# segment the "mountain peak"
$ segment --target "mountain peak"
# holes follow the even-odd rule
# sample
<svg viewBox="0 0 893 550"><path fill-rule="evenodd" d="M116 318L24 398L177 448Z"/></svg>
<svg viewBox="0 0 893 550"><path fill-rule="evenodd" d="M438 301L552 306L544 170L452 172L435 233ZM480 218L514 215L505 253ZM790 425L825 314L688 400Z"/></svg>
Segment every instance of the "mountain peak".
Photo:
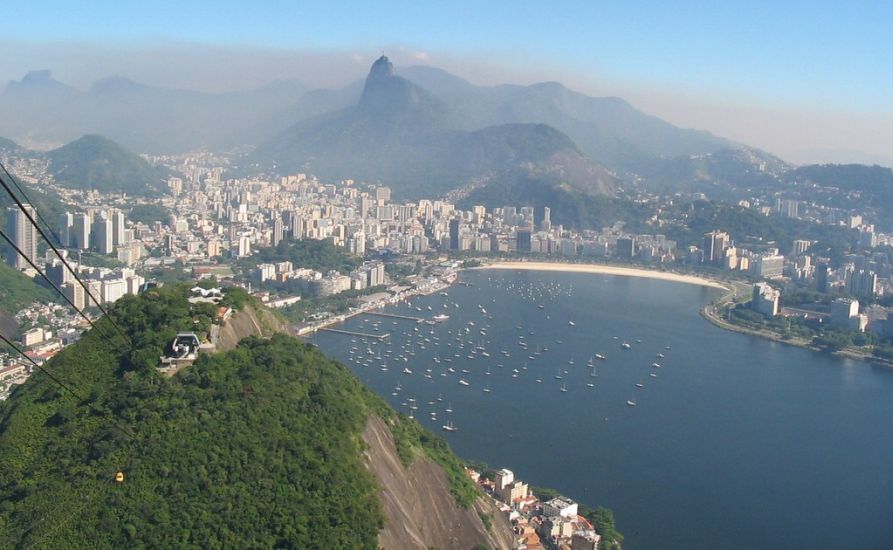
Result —
<svg viewBox="0 0 893 550"><path fill-rule="evenodd" d="M383 77L390 77L395 76L395 71L393 63L391 63L388 57L383 55L374 62L370 70L367 80L369 79Z"/></svg>
<svg viewBox="0 0 893 550"><path fill-rule="evenodd" d="M24 84L34 84L50 82L52 79L52 71L48 69L44 69L42 70L34 70L30 71L22 78L21 83Z"/></svg>
<svg viewBox="0 0 893 550"><path fill-rule="evenodd" d="M359 104L361 110L379 115L392 116L397 112L408 107L413 107L417 108L422 105L432 106L437 103L427 92L409 81L397 75L393 65L387 57L383 55L372 64L366 80Z"/></svg>
<svg viewBox="0 0 893 550"><path fill-rule="evenodd" d="M8 91L14 91L18 90L23 92L44 90L51 91L74 91L69 86L58 81L52 78L52 71L47 68L42 70L32 70L25 74L20 81L13 80L8 82L6 89Z"/></svg>

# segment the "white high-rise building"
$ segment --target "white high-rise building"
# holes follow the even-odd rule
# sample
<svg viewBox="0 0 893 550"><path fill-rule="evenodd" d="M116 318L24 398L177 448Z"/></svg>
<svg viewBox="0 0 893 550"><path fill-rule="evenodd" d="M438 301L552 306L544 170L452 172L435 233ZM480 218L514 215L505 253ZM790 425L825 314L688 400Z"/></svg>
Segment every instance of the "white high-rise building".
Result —
<svg viewBox="0 0 893 550"><path fill-rule="evenodd" d="M274 221L273 225L272 238L272 245L277 247L283 239L284 233L284 225L282 219L277 217Z"/></svg>
<svg viewBox="0 0 893 550"><path fill-rule="evenodd" d="M69 247L71 244L72 230L74 223L74 215L69 212L65 212L60 216L59 227L59 231L58 235L63 247Z"/></svg>
<svg viewBox="0 0 893 550"><path fill-rule="evenodd" d="M7 209L6 234L24 255L19 254L14 250L10 248L7 260L10 265L18 269L25 269L30 267L27 259L34 261L37 256L37 232L24 212L17 207L11 207ZM33 219L36 211L28 204L23 204L24 208Z"/></svg>
<svg viewBox="0 0 893 550"><path fill-rule="evenodd" d="M72 230L70 245L81 250L86 250L89 248L92 225L90 217L87 213L77 213L74 217L74 222Z"/></svg>
<svg viewBox="0 0 893 550"><path fill-rule="evenodd" d="M126 234L125 219L124 214L120 211L116 210L111 215L113 244L116 246L128 242Z"/></svg>
<svg viewBox="0 0 893 550"><path fill-rule="evenodd" d="M756 311L767 317L774 317L779 314L780 304L780 292L772 287L768 283L760 282L754 285L752 291L752 308Z"/></svg>
<svg viewBox="0 0 893 550"><path fill-rule="evenodd" d="M122 279L115 279L111 280L102 281L101 294L101 298L104 303L113 303L127 293L128 288L126 280Z"/></svg>
<svg viewBox="0 0 893 550"><path fill-rule="evenodd" d="M97 218L93 226L93 247L99 254L110 254L114 251L113 226L112 221L107 218Z"/></svg>

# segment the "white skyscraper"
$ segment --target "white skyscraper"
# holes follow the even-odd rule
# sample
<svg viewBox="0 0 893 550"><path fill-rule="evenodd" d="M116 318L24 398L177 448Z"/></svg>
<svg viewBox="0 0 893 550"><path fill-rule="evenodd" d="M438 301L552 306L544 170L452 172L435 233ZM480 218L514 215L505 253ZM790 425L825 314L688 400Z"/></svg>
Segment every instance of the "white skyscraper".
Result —
<svg viewBox="0 0 893 550"><path fill-rule="evenodd" d="M89 249L89 243L92 226L91 219L87 213L79 213L74 216L74 223L71 236L71 246L83 250Z"/></svg>
<svg viewBox="0 0 893 550"><path fill-rule="evenodd" d="M60 216L59 229L58 235L64 248L71 245L71 235L74 222L74 218L73 214L69 212L66 212Z"/></svg>
<svg viewBox="0 0 893 550"><path fill-rule="evenodd" d="M272 245L277 247L283 239L284 233L284 225L283 221L279 218L275 219L273 224L272 239Z"/></svg>
<svg viewBox="0 0 893 550"><path fill-rule="evenodd" d="M7 208L6 234L26 256L19 255L15 250L10 249L6 261L12 266L18 269L25 269L29 267L25 256L33 261L37 256L37 232L23 211L16 207ZM35 210L28 204L24 204L24 209L34 218Z"/></svg>
<svg viewBox="0 0 893 550"><path fill-rule="evenodd" d="M114 251L113 238L113 225L111 220L98 217L93 226L93 245L95 250L101 254L110 254Z"/></svg>
<svg viewBox="0 0 893 550"><path fill-rule="evenodd" d="M125 236L126 231L124 214L120 210L116 210L111 213L110 220L112 224L112 232L113 244L116 246L128 241Z"/></svg>

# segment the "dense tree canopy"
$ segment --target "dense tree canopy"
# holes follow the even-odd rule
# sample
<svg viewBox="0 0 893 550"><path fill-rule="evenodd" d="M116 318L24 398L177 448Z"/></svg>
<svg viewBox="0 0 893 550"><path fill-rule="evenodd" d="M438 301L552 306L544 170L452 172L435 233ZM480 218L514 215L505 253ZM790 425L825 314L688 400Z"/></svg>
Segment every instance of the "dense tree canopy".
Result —
<svg viewBox="0 0 893 550"><path fill-rule="evenodd" d="M104 319L81 340L45 365L77 394L66 391L42 373L36 373L0 407L0 540L11 546L118 548L144 547L241 548L375 548L383 519L375 481L363 464L361 434L371 413L389 422L405 462L424 452L446 468L459 503L468 504L476 493L446 444L411 420L400 417L355 379L346 367L326 358L312 346L280 334L268 340L250 337L231 352L200 356L192 366L169 379L154 370L166 345L177 330L206 330L215 308L187 303L188 285L169 285L116 301L110 313L134 342L132 350ZM249 302L234 288L228 300L243 307ZM114 482L118 471L124 473L124 483Z"/></svg>

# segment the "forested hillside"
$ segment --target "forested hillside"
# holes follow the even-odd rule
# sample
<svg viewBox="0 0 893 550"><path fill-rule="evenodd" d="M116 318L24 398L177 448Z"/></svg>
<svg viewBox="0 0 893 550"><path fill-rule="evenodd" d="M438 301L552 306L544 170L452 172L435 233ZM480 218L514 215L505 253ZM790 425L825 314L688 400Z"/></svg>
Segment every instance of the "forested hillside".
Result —
<svg viewBox="0 0 893 550"><path fill-rule="evenodd" d="M402 457L408 462L422 453L446 467L455 499L466 506L475 496L454 455L412 421L403 420L356 380L345 367L296 339L279 334L267 340L250 336L231 352L200 356L196 363L173 378L161 377L153 368L175 331L208 327L214 308L189 306L185 285L156 288L141 296L121 298L110 313L131 337L132 350L105 319L79 343L66 349L45 366L78 395L65 391L42 373L36 373L0 407L0 538L12 547L73 548L189 547L194 548L378 548L378 534L385 520L377 495L378 485L362 460L362 434L370 414L384 419L393 430ZM230 296L227 303L244 304L243 296ZM124 483L116 483L115 474L124 473Z"/></svg>

